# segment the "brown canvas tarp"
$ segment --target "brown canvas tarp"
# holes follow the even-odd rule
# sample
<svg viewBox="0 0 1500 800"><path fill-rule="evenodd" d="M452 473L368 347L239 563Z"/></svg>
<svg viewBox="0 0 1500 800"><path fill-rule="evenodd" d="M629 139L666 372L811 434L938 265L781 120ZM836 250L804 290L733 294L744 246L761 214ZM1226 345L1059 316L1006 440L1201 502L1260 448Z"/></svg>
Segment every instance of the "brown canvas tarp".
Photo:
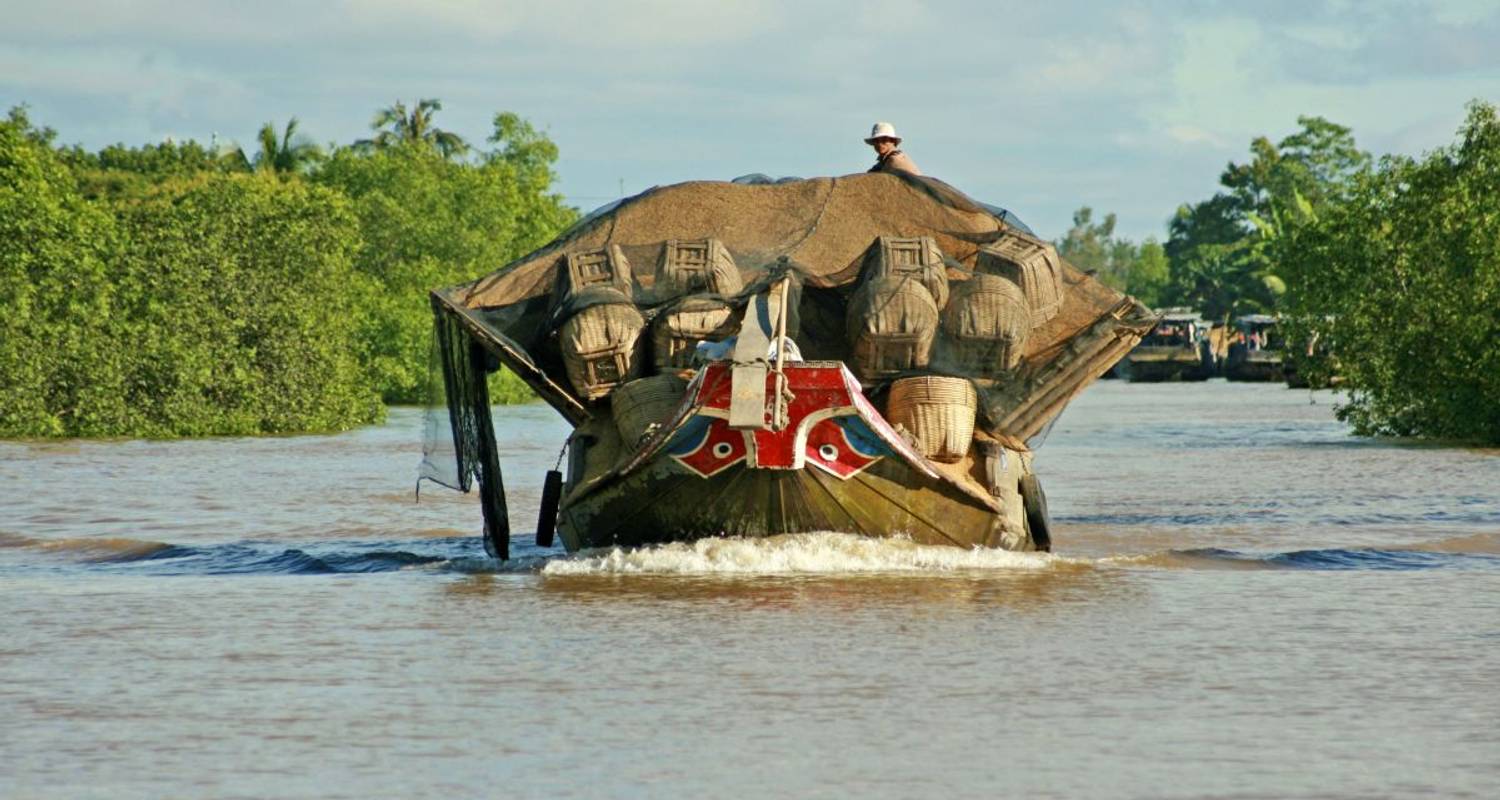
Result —
<svg viewBox="0 0 1500 800"><path fill-rule="evenodd" d="M666 240L714 237L722 242L742 270L771 263L784 255L802 267L813 285L834 285L854 279L865 251L878 236L933 236L944 255L971 266L978 246L991 241L1006 226L991 214L934 180L968 209L944 201L913 179L887 174L862 174L833 178L817 178L770 185L746 185L724 182L692 182L652 189L565 234L563 238L464 288L464 301L471 307L505 306L551 290L560 252L620 245L633 264L655 264ZM649 270L641 267L637 277L646 284Z"/></svg>
<svg viewBox="0 0 1500 800"><path fill-rule="evenodd" d="M979 248L1013 237L1037 241L939 180L922 177L868 173L848 176L751 185L725 182L691 182L652 189L580 223L549 245L471 283L436 292L437 300L496 334L490 348L509 363L505 351L518 347L528 354L531 369L552 375L551 387L531 377L547 399L574 419L577 399L548 396L562 381L555 354L546 352L548 327L556 325L557 270L567 253L617 246L634 266L638 304L652 305L656 266L668 240L718 239L750 284L779 261L788 261L799 271L804 286L802 315L842 304L829 302L829 293L851 292L869 248L880 237L932 237L951 264L949 279L962 282L975 267ZM1006 423L1004 433L1027 439L1059 412L1068 399L1111 365L1151 324L1146 310L1102 283L1062 263L1063 302L1058 314L1028 336L1022 364L1010 386L996 388L989 412Z"/></svg>

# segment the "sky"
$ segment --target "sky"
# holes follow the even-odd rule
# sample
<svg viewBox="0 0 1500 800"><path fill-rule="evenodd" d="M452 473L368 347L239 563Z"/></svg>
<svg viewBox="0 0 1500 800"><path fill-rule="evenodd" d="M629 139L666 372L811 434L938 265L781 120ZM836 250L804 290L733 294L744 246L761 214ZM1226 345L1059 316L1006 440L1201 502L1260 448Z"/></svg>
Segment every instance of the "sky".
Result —
<svg viewBox="0 0 1500 800"><path fill-rule="evenodd" d="M482 143L497 111L516 111L559 144L559 191L584 210L655 185L760 172L776 176L838 175L865 170L874 156L862 140L876 120L893 122L916 164L977 198L1010 209L1047 239L1063 236L1080 205L1118 214L1118 233L1133 239L1165 236L1165 224L1179 204L1209 198L1226 163L1245 160L1252 138L1290 135L1299 115L1319 115L1352 128L1360 145L1371 152L1416 154L1451 143L1470 99L1500 103L1500 2L1493 0L1178 2L1039 2L874 0L864 2L693 0L498 2L471 0L297 2L0 0L0 106L27 105L33 121L56 129L62 142L97 146L191 139L250 144L261 123L295 117L315 141L346 143L366 136L373 112L398 100L441 99L437 125Z"/></svg>

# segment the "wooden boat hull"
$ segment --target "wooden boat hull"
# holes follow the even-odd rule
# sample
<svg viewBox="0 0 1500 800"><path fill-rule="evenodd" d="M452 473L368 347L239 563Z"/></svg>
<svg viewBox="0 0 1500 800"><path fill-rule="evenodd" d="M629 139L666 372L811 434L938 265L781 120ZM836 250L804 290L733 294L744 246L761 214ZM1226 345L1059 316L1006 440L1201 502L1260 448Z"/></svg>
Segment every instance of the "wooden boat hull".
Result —
<svg viewBox="0 0 1500 800"><path fill-rule="evenodd" d="M817 470L776 471L736 468L706 479L665 470L643 470L611 488L562 509L562 537L569 550L618 546L627 547L708 537L762 537L782 534L832 531L879 537L905 536L924 544L1035 550L1030 537L1008 536L1003 515L943 486L943 482L919 476L889 461L873 467L848 481Z"/></svg>
<svg viewBox="0 0 1500 800"><path fill-rule="evenodd" d="M1206 360L1196 347L1155 347L1139 346L1126 357L1128 381L1140 382L1203 381L1213 376L1213 363Z"/></svg>
<svg viewBox="0 0 1500 800"><path fill-rule="evenodd" d="M789 365L786 372L792 399L786 430L734 429L727 424L731 368L724 364L710 365L696 378L674 420L606 473L573 480L562 504L559 530L567 549L641 545L718 536L762 537L790 533L831 531L878 537L906 536L919 543L968 547L984 546L1018 550L1036 549L1016 483L1026 468L1022 455L993 446L1000 464L971 459L959 465L937 465L916 452L862 395L857 381L840 363ZM999 492L991 492L975 475L994 475Z"/></svg>
<svg viewBox="0 0 1500 800"><path fill-rule="evenodd" d="M1248 382L1282 382L1286 376L1281 352L1268 350L1250 351L1232 348L1230 356L1226 363L1224 373L1226 378L1231 381Z"/></svg>

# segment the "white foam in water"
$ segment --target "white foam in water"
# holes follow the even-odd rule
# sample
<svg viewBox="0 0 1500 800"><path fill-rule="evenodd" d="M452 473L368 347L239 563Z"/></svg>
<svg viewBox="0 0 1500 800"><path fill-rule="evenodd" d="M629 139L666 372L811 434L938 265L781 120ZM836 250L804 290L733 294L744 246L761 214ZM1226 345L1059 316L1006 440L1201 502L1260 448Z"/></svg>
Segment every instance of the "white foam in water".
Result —
<svg viewBox="0 0 1500 800"><path fill-rule="evenodd" d="M549 561L541 572L545 575L624 574L746 574L750 575L949 572L964 570L1042 570L1063 560L1049 554L922 545L903 538L877 539L849 534L826 532L753 538L711 538L632 549L593 550Z"/></svg>

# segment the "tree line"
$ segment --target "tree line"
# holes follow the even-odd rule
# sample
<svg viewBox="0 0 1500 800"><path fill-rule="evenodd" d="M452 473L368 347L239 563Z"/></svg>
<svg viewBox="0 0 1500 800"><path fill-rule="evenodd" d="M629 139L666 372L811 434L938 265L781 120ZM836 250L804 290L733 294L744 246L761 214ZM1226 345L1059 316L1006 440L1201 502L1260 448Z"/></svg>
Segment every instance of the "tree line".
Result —
<svg viewBox="0 0 1500 800"><path fill-rule="evenodd" d="M1346 392L1337 413L1361 434L1409 436L1500 444L1500 144L1500 125L1494 105L1474 101L1454 143L1417 157L1387 155L1377 160L1357 146L1352 130L1320 117L1298 117L1299 130L1276 142L1262 136L1251 141L1249 161L1227 164L1213 197L1180 206L1167 223L1167 240L1138 243L1114 235L1115 215L1098 220L1087 206L1075 214L1073 227L1055 244L1070 261L1154 307L1191 306L1216 321L1251 312L1277 314L1292 346L1285 355L1316 380L1338 372Z"/></svg>
<svg viewBox="0 0 1500 800"><path fill-rule="evenodd" d="M337 430L380 420L387 403L417 403L426 399L431 321L426 291L474 278L546 243L578 216L553 189L557 146L518 115L498 112L485 145L475 146L433 124L441 103L425 99L410 108L400 102L376 114L370 138L324 149L300 134L297 119L260 129L253 151L190 141L91 150L58 144L56 131L33 124L24 108L13 108L0 123L0 332L0 437L69 436L182 436ZM500 401L528 398L525 386L502 371L493 390Z"/></svg>
<svg viewBox="0 0 1500 800"><path fill-rule="evenodd" d="M301 133L296 119L261 127L250 150L190 141L93 149L58 144L56 131L33 124L22 107L0 120L0 379L0 436L173 436L335 430L379 420L387 403L421 402L427 391L430 323L426 291L483 274L545 243L578 217L553 190L557 146L521 117L498 112L486 142L478 146L436 126L437 100L381 108L366 139L321 148ZM1253 139L1248 161L1227 164L1213 197L1180 206L1167 223L1165 241L1133 242L1115 234L1115 216L1081 208L1058 247L1069 260L1154 307L1186 304L1217 320L1252 311L1279 314L1303 371L1341 373L1349 393L1338 411L1358 432L1500 443L1500 190L1500 126L1493 105L1475 102L1453 144L1418 157L1372 157L1358 147L1350 129L1319 117L1300 117L1298 131L1277 141ZM527 400L530 391L502 370L491 389L498 400Z"/></svg>

